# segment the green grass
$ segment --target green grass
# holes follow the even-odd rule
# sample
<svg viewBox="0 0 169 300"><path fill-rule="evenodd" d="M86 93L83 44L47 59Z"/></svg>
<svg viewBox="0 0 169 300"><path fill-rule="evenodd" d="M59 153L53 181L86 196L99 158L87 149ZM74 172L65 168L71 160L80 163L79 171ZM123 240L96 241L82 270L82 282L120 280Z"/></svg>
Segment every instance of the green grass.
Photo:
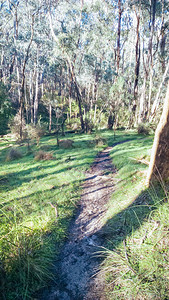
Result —
<svg viewBox="0 0 169 300"><path fill-rule="evenodd" d="M68 136L74 140L74 147L70 149L58 149L56 137L46 137L42 138L38 149L34 144L32 147L32 153L27 153L26 145L21 146L16 145L19 150L23 155L23 158L10 161L6 161L6 157L8 152L15 143L2 140L0 152L0 190L1 194L0 211L0 231L1 235L0 242L0 256L1 254L0 266L1 270L0 275L1 284L0 293L4 299L28 299L33 292L42 287L51 279L52 273L52 264L63 242L67 235L67 229L70 221L76 209L81 190L81 183L85 176L84 172L91 164L100 148L88 147L90 141L94 137L87 135L78 135L74 136ZM34 156L40 148L53 153L54 160L44 161L35 161ZM54 207L57 207L58 215L57 220Z"/></svg>
<svg viewBox="0 0 169 300"><path fill-rule="evenodd" d="M117 170L115 178L116 189L108 206L108 211L100 234L104 237L106 248L103 252L106 257L102 267L108 284L108 299L168 299L168 278L168 224L169 214L167 197L161 189L154 188L147 190L144 184L147 166L137 160L148 160L153 139L152 137L139 136L133 131L117 131L115 138L113 132L104 130L91 135L68 135L64 138L74 139L74 146L69 149L58 148L56 138L52 136L42 138L38 148L34 143L31 147L31 152L27 151L26 145L18 145L12 139L6 140L0 139L0 192L1 196L0 209L0 294L2 299L32 299L33 293L46 286L52 279L57 286L57 269L54 273L54 263L66 237L69 224L78 206L81 190L81 185L85 177L85 170L89 168L98 152L105 147L127 140L127 143L116 145L110 153ZM42 161L35 161L34 156L40 150L46 151L53 154L54 160ZM23 154L22 158L16 160L6 161L7 152L14 146ZM93 141L99 137L108 142L97 147ZM55 206L59 216L56 218Z"/></svg>
<svg viewBox="0 0 169 300"><path fill-rule="evenodd" d="M169 257L169 206L167 192L162 189L160 185L146 189L145 182L147 168L146 164L139 162L149 160L151 145L152 147L152 137L145 137L141 139L137 136L133 140L126 143L115 146L110 154L117 169L117 173L115 177L116 189L112 196L102 230L100 234L104 236L106 243L106 247L101 254L105 257L100 271L106 275L108 299L169 299L169 269L168 265Z"/></svg>

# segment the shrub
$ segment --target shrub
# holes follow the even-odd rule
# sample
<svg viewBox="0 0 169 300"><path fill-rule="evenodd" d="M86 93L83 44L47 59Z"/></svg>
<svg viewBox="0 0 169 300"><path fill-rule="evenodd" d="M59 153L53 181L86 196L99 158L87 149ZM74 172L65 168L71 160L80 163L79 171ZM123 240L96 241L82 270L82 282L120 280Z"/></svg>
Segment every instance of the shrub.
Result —
<svg viewBox="0 0 169 300"><path fill-rule="evenodd" d="M12 121L9 123L9 127L11 131L11 133L15 135L15 136L18 140L20 139L20 135L21 121L21 116L19 111L14 117ZM25 119L23 117L22 122L22 139L26 139L27 137L27 131Z"/></svg>
<svg viewBox="0 0 169 300"><path fill-rule="evenodd" d="M41 127L38 123L36 126L32 124L28 124L30 125L26 125L28 139L32 139L30 140L36 139L36 142L39 147L39 142L41 137L44 136L45 133L45 129L42 125Z"/></svg>
<svg viewBox="0 0 169 300"><path fill-rule="evenodd" d="M106 144L106 139L102 137L97 134L96 134L95 138L95 142L96 146L102 146Z"/></svg>
<svg viewBox="0 0 169 300"><path fill-rule="evenodd" d="M16 148L12 148L12 150L11 148L7 155L6 160L7 161L9 161L21 158L22 157L22 153Z"/></svg>
<svg viewBox="0 0 169 300"><path fill-rule="evenodd" d="M91 133L94 128L94 126L93 121L87 118L85 120L85 132L87 133Z"/></svg>
<svg viewBox="0 0 169 300"><path fill-rule="evenodd" d="M69 120L69 123L68 121L66 128L67 126L67 129L75 131L80 131L81 129L80 119L79 121L78 119L76 120L73 118Z"/></svg>
<svg viewBox="0 0 169 300"><path fill-rule="evenodd" d="M138 129L137 127L138 134L148 135L151 134L151 130L152 131L150 127L150 124L148 123L141 123L138 125Z"/></svg>
<svg viewBox="0 0 169 300"><path fill-rule="evenodd" d="M42 160L53 160L54 158L52 153L46 152L41 150L37 152L35 156L35 160L39 161Z"/></svg>
<svg viewBox="0 0 169 300"><path fill-rule="evenodd" d="M74 141L69 139L65 140L60 140L59 143L59 147L61 147L65 149L70 148L73 146Z"/></svg>

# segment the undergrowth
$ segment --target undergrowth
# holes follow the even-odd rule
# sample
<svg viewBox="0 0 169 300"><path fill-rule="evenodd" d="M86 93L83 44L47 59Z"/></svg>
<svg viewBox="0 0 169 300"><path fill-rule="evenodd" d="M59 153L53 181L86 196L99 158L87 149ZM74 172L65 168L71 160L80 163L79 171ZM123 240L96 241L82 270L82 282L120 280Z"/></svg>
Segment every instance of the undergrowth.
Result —
<svg viewBox="0 0 169 300"><path fill-rule="evenodd" d="M107 240L106 247L99 253L106 258L102 264L100 272L104 274L107 282L107 293L108 299L117 299L146 300L155 299L164 300L169 299L169 217L169 211L168 192L162 188L161 184L146 190L145 181L147 167L146 165L149 159L152 142L152 138L148 137L140 140L136 139L125 144L117 145L112 151L111 156L118 172L115 177L116 189L109 204L109 208L105 220L105 224L100 233Z"/></svg>

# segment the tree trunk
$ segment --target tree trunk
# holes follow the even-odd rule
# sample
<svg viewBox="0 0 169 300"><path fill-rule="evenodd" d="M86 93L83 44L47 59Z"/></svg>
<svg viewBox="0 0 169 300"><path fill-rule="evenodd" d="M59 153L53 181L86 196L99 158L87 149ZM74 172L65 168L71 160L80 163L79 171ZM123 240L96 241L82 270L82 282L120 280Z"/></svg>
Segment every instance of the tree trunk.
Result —
<svg viewBox="0 0 169 300"><path fill-rule="evenodd" d="M95 104L94 115L94 124L96 124L96 120L97 108L97 104Z"/></svg>
<svg viewBox="0 0 169 300"><path fill-rule="evenodd" d="M23 63L22 76L21 90L20 103L20 122L21 120L20 125L20 138L22 141L23 133L23 127L22 129L23 123L23 115L24 111L23 113L24 105L24 94L25 78L25 72L27 61L28 61L30 48L33 40L34 32L34 16L32 16L31 33L31 37L26 53L25 58Z"/></svg>
<svg viewBox="0 0 169 300"><path fill-rule="evenodd" d="M138 81L139 77L140 61L140 35L139 31L140 19L140 14L137 14L136 12L137 22L137 26L136 33L137 37L135 49L136 56L135 73L134 90L134 98L136 101L138 94Z"/></svg>
<svg viewBox="0 0 169 300"><path fill-rule="evenodd" d="M29 92L30 106L30 118L32 125L33 123L33 114L34 116L33 111L33 87L32 76L33 76L32 74L32 70L30 70L29 79Z"/></svg>
<svg viewBox="0 0 169 300"><path fill-rule="evenodd" d="M53 105L49 104L49 133L51 133L52 121L52 106Z"/></svg>
<svg viewBox="0 0 169 300"><path fill-rule="evenodd" d="M39 100L38 98L39 84L39 74L38 70L39 56L39 50L37 47L37 55L36 70L36 79L35 92L34 107L34 125L38 124L37 123L38 108L39 102L38 104Z"/></svg>
<svg viewBox="0 0 169 300"><path fill-rule="evenodd" d="M24 92L25 98L25 102L26 116L26 122L28 125L29 121L29 109L28 105L27 92L27 86L25 81Z"/></svg>
<svg viewBox="0 0 169 300"><path fill-rule="evenodd" d="M118 0L118 27L117 42L117 59L116 64L117 64L116 68L117 74L119 73L120 57L120 45L121 29L121 23L122 11L123 13L121 6L121 0Z"/></svg>
<svg viewBox="0 0 169 300"><path fill-rule="evenodd" d="M165 32L164 19L164 0L162 0L162 15L161 34L160 49L162 69L163 74L165 71L165 52L166 36Z"/></svg>
<svg viewBox="0 0 169 300"><path fill-rule="evenodd" d="M109 117L108 118L108 129L112 130L114 124L115 118L115 114L110 113Z"/></svg>
<svg viewBox="0 0 169 300"><path fill-rule="evenodd" d="M38 109L38 78L39 74L37 69L36 77L36 81L35 92L34 107L34 125L38 124L37 123L37 119Z"/></svg>
<svg viewBox="0 0 169 300"><path fill-rule="evenodd" d="M167 75L169 68L169 61L168 64L167 64L165 72L164 72L162 80L160 85L155 99L152 107L151 111L150 120L149 118L150 123L151 123L154 117L160 102L160 96L161 90Z"/></svg>
<svg viewBox="0 0 169 300"><path fill-rule="evenodd" d="M144 114L145 102L145 98L146 94L145 96L146 90L146 76L145 74L144 81L142 87L142 89L140 99L140 103L138 117L138 123L142 123L144 118Z"/></svg>
<svg viewBox="0 0 169 300"><path fill-rule="evenodd" d="M161 182L164 180L168 179L169 175L169 122L169 82L168 85L166 97L164 103L163 110L160 121L157 127L155 135L154 142L151 155L150 163L146 181L147 185L151 185L150 184L155 181L159 181Z"/></svg>
<svg viewBox="0 0 169 300"><path fill-rule="evenodd" d="M76 82L76 80L74 81L76 93L78 102L79 110L80 119L81 123L81 129L83 133L85 129L83 118L82 107L82 103L81 105L82 99L81 94L79 90L79 88Z"/></svg>

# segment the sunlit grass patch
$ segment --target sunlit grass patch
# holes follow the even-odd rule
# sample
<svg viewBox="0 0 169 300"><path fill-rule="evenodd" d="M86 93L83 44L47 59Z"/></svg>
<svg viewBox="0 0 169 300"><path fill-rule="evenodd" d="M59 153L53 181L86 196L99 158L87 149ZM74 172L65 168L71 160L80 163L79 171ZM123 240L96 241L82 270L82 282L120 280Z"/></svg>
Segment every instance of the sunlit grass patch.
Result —
<svg viewBox="0 0 169 300"><path fill-rule="evenodd" d="M160 185L146 190L145 182L147 166L149 158L152 141L151 136L143 139L138 139L119 145L112 149L111 156L117 169L117 173L115 177L116 189L112 196L105 221L105 225L102 230L101 234L103 234L107 241L107 248L103 250L102 254L106 256L101 269L106 277L108 289L108 299L168 299L168 295L169 287L168 283L169 275L168 261L169 257L169 236L168 232L169 226L169 217L168 192L163 190Z"/></svg>

